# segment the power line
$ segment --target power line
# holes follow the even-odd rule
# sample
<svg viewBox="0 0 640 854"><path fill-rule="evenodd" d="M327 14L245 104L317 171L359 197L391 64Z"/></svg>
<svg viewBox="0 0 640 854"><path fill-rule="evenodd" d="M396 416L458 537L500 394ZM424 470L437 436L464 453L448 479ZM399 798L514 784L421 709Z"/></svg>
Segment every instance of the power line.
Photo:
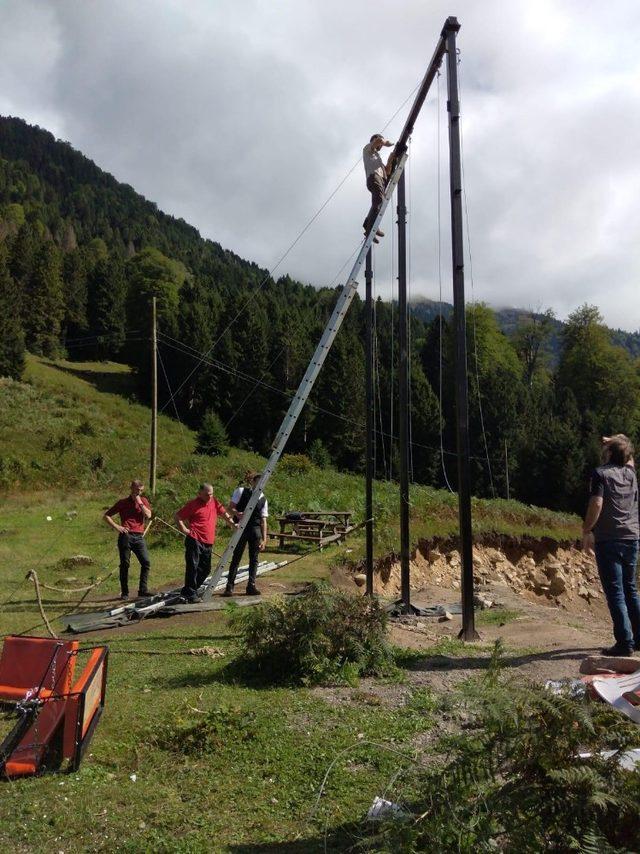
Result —
<svg viewBox="0 0 640 854"><path fill-rule="evenodd" d="M218 360L210 359L181 342L171 339L171 341L164 340L164 344L187 356L194 358L201 358L202 363L247 382L255 383L256 379ZM318 412L338 419L353 426L364 429L364 424L348 417L327 409L309 401L308 405ZM259 384L265 388L281 396L291 400L295 395L271 385L260 381ZM436 447L413 441L416 447L438 452ZM397 441L398 437L382 430L377 432L379 436L383 436L393 441ZM444 450L444 454L457 456L456 452ZM484 458L472 457L470 458L485 463ZM164 338L171 338L162 333L158 333ZM183 349L189 347L189 350Z"/></svg>
<svg viewBox="0 0 640 854"><path fill-rule="evenodd" d="M180 428L182 441L185 452L188 456L191 452L188 447L183 423L180 417L176 404L175 399L173 399L173 406ZM162 369L169 393L171 394L171 386L166 368L159 347L156 347L156 353Z"/></svg>
<svg viewBox="0 0 640 854"><path fill-rule="evenodd" d="M255 384L240 404L235 410L224 426L226 430L258 388L264 378L268 374L275 363L285 351L286 345L280 349L280 350L265 370L260 380L256 380Z"/></svg>
<svg viewBox="0 0 640 854"><path fill-rule="evenodd" d="M65 343L81 342L98 338L110 337L115 333L100 333L102 334L95 333L95 334L86 336L71 338L67 338ZM129 330L125 330L125 335L130 335L142 333L140 329L131 329Z"/></svg>

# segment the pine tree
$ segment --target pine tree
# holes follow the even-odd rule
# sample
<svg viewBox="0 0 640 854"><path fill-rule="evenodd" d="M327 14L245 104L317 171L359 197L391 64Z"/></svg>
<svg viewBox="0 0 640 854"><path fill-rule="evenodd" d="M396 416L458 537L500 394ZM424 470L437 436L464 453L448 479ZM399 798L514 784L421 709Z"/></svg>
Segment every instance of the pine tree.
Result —
<svg viewBox="0 0 640 854"><path fill-rule="evenodd" d="M88 326L87 315L87 274L84 253L77 249L65 255L63 262L63 278L65 298L65 314L64 323L65 337L77 337L87 330Z"/></svg>
<svg viewBox="0 0 640 854"><path fill-rule="evenodd" d="M118 257L98 260L88 278L88 318L91 335L96 336L97 340L92 349L96 358L101 359L115 358L121 352L125 342L126 328L126 282L123 263Z"/></svg>
<svg viewBox="0 0 640 854"><path fill-rule="evenodd" d="M56 356L60 349L60 340L61 326L64 315L64 299L61 272L61 262L59 250L52 242L46 241L41 247L35 257L32 271L28 279L23 301L23 321L27 348L33 353L50 357Z"/></svg>
<svg viewBox="0 0 640 854"><path fill-rule="evenodd" d="M25 359L25 352L24 333L19 312L15 309L18 304L18 290L14 280L9 271L6 251L0 243L0 376L19 380L23 374Z"/></svg>

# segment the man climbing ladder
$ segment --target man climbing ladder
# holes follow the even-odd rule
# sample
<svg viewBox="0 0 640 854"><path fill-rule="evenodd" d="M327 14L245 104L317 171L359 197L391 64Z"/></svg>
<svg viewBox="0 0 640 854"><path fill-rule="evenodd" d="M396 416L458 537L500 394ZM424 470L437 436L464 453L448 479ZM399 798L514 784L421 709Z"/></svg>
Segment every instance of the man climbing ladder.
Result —
<svg viewBox="0 0 640 854"><path fill-rule="evenodd" d="M369 233L384 197L385 188L394 166L394 153L391 154L385 167L379 152L382 147L389 147L394 144L387 140L380 134L374 134L367 145L363 149L363 160L365 172L367 189L371 192L372 200L371 206L363 224L365 235ZM379 243L378 237L384 237L384 232L378 228L373 243Z"/></svg>

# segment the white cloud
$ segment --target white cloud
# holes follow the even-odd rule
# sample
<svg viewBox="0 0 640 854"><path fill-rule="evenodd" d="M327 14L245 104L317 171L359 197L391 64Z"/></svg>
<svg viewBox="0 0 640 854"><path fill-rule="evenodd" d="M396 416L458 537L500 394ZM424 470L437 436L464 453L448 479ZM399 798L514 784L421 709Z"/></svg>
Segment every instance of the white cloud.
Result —
<svg viewBox="0 0 640 854"><path fill-rule="evenodd" d="M442 2L342 0L278 0L189 0L94 0L90 3L4 0L0 38L0 110L45 126L167 210L196 225L202 233L263 266L271 266L358 158L363 142L393 114L421 77L450 6ZM636 244L640 182L640 69L636 51L640 30L640 10L632 0L614 0L606 5L592 0L510 0L459 0L461 74L466 176L476 297L496 305L553 306L561 317L586 300L599 305L609 323L631 329L640 327L640 306L636 298L640 261ZM361 222L368 203L360 164L345 185L280 269L314 285L330 282L359 241ZM410 169L412 293L437 297L436 87L414 132ZM441 82L442 232L445 298L450 294L445 78ZM387 295L391 289L390 234L377 254L378 288ZM388 129L393 136L402 125L404 111Z"/></svg>

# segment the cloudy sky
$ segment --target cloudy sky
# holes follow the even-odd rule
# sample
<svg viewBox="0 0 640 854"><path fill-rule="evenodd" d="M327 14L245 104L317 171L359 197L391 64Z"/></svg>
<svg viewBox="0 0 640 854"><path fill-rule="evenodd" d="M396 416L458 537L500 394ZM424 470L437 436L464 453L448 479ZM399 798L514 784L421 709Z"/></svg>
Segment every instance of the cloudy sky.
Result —
<svg viewBox="0 0 640 854"><path fill-rule="evenodd" d="M629 0L459 0L455 5L434 0L33 0L0 0L0 111L46 127L166 210L250 260L271 268L324 201L354 167L343 187L277 270L316 285L331 283L357 247L368 200L359 158L363 143L386 124L421 79L447 14L456 14L462 25L459 39L465 175L475 298L496 306L553 307L561 318L583 302L598 304L609 324L632 330L640 328L640 253L638 248L640 191L640 3ZM411 295L438 298L438 151L440 155L442 298L451 300L445 77L434 88L414 132L409 167ZM391 215L387 216L388 233L376 256L376 288L387 297L393 286ZM406 106L386 130L392 140L403 124Z"/></svg>

